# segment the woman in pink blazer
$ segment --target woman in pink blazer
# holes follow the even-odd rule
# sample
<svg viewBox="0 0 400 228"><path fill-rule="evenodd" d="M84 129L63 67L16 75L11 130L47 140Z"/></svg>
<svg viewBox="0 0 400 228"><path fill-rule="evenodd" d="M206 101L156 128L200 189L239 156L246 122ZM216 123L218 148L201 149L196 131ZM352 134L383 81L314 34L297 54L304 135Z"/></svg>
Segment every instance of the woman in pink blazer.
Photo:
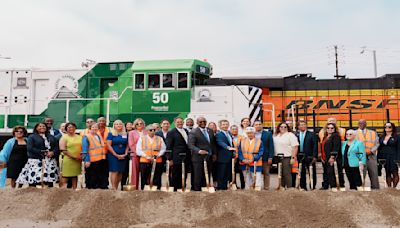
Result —
<svg viewBox="0 0 400 228"><path fill-rule="evenodd" d="M131 184L136 186L136 189L138 189L139 183L139 156L137 156L136 151L136 147L137 143L141 136L146 135L148 134L145 130L145 123L143 119L139 118L137 118L134 122L134 130L130 131L128 137L128 142L130 149L132 153L132 167Z"/></svg>

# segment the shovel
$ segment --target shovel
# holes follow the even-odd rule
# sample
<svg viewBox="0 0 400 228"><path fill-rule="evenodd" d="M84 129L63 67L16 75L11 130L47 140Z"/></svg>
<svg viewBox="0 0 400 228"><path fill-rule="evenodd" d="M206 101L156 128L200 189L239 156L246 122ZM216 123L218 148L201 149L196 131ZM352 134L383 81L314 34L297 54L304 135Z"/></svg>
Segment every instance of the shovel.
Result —
<svg viewBox="0 0 400 228"><path fill-rule="evenodd" d="M204 170L206 182L206 187L202 187L202 191L211 193L215 193L215 188L212 186L211 185L209 179L209 175L208 168L206 160L206 158L207 157L203 156L203 160Z"/></svg>
<svg viewBox="0 0 400 228"><path fill-rule="evenodd" d="M181 182L182 186L181 189L177 189L178 192L190 192L190 189L186 189L185 184L186 186L185 179L185 164L184 162L186 158L186 153L179 153L179 155L182 161L181 166L182 164L182 169Z"/></svg>
<svg viewBox="0 0 400 228"><path fill-rule="evenodd" d="M279 191L280 190L284 190L284 187L283 189L281 181L282 179L282 161L284 157L284 155L280 153L281 154L277 154L278 160L278 186L277 190Z"/></svg>
<svg viewBox="0 0 400 228"><path fill-rule="evenodd" d="M132 162L133 158L132 155L132 151L130 154L129 165L128 178L128 182L127 184L123 186L123 191L133 191L137 189L136 186L137 185L133 185L131 184L132 168Z"/></svg>
<svg viewBox="0 0 400 228"><path fill-rule="evenodd" d="M235 158L232 158L232 181L233 182L229 183L229 186L230 190L236 191L237 189L236 182L235 167Z"/></svg>
<svg viewBox="0 0 400 228"><path fill-rule="evenodd" d="M156 165L156 158L158 157L154 156L153 155L153 159L151 172L150 181L150 185L145 185L144 190L147 191L155 191L157 190L157 186L153 186L153 182L154 176Z"/></svg>
<svg viewBox="0 0 400 228"><path fill-rule="evenodd" d="M82 189L86 188L85 170L84 157L84 155L85 157L87 153L82 153L81 171L81 174L79 179L81 188Z"/></svg>
<svg viewBox="0 0 400 228"><path fill-rule="evenodd" d="M166 151L166 177L167 175L166 181L166 185L165 187L161 187L161 191L168 192L173 192L174 190L173 188L169 186L169 178L170 170L169 172L170 166L170 162L169 160L171 151L167 150L169 151Z"/></svg>
<svg viewBox="0 0 400 228"><path fill-rule="evenodd" d="M338 155L337 152L331 152L331 155L334 156L334 173L336 181L336 189L332 189L333 192L344 191L346 191L345 188L341 188L340 186L339 179L339 173L337 161L336 159Z"/></svg>
<svg viewBox="0 0 400 228"><path fill-rule="evenodd" d="M253 190L257 191L261 191L261 187L260 186L256 187L256 183L257 179L256 172L257 167L256 165L256 161L254 161L254 158L259 154L256 152L254 152L252 153L253 157L253 182L254 180L253 186Z"/></svg>
<svg viewBox="0 0 400 228"><path fill-rule="evenodd" d="M299 153L298 156L299 160L299 164L297 176L296 181L296 188L301 191L302 190L300 187L301 173L303 161L305 155L303 154L305 153Z"/></svg>
<svg viewBox="0 0 400 228"><path fill-rule="evenodd" d="M387 188L386 175L386 169L385 167L386 163L386 159L378 159L379 164L382 166L382 176L384 180L384 188Z"/></svg>
<svg viewBox="0 0 400 228"><path fill-rule="evenodd" d="M309 167L309 175L310 189L311 191L314 190L313 187L314 183L313 174L313 167L312 162L310 162ZM311 157L313 156L309 157L309 160L312 161L313 157Z"/></svg>
<svg viewBox="0 0 400 228"><path fill-rule="evenodd" d="M40 188L42 189L47 188L47 185L44 184L44 175L46 167L45 163L45 159L47 154L49 151L47 150L43 150L41 151L43 155L42 162L42 168L41 179L41 183L40 187L39 185L36 185L36 188Z"/></svg>
<svg viewBox="0 0 400 228"><path fill-rule="evenodd" d="M363 153L359 152L356 153L356 154L359 160L359 170L361 178L362 184L361 186L357 186L357 191L371 191L371 188L369 187L365 187L365 180L364 171L362 167L363 167L363 164L361 160L362 156Z"/></svg>

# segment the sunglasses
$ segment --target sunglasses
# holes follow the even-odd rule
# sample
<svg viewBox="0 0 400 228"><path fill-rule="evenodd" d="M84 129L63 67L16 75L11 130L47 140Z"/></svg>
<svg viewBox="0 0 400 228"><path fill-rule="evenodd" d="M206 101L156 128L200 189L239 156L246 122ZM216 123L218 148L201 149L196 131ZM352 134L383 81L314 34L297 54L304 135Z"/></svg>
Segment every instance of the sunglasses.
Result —
<svg viewBox="0 0 400 228"><path fill-rule="evenodd" d="M91 123L95 121L93 121L88 121L85 123Z"/></svg>
<svg viewBox="0 0 400 228"><path fill-rule="evenodd" d="M350 136L354 134L346 134L346 136Z"/></svg>
<svg viewBox="0 0 400 228"><path fill-rule="evenodd" d="M139 125L145 125L142 123L137 123L136 126Z"/></svg>
<svg viewBox="0 0 400 228"><path fill-rule="evenodd" d="M155 129L148 129L150 130L147 130L151 132L157 130Z"/></svg>
<svg viewBox="0 0 400 228"><path fill-rule="evenodd" d="M391 129L393 127L391 126L385 126L385 128L387 128Z"/></svg>

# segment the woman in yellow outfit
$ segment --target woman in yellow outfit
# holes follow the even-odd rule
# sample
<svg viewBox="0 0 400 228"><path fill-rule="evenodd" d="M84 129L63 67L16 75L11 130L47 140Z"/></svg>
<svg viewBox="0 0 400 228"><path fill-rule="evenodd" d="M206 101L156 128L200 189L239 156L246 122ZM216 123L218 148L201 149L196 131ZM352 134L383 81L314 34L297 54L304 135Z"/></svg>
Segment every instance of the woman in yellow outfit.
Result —
<svg viewBox="0 0 400 228"><path fill-rule="evenodd" d="M61 169L60 171L62 176L60 182L60 187L64 187L68 181L68 179L72 179L72 188L75 189L77 188L77 178L81 173L81 164L82 140L82 136L75 134L76 128L75 123L69 123L65 124L65 129L67 133L62 136L59 143L61 152L60 159L60 165Z"/></svg>

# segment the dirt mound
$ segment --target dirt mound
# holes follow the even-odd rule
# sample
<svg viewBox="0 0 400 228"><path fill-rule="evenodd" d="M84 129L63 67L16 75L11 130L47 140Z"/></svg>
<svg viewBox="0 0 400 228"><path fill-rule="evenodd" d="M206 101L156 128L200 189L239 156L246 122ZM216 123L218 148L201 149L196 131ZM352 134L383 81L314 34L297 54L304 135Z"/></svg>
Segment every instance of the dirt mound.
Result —
<svg viewBox="0 0 400 228"><path fill-rule="evenodd" d="M385 190L373 192L344 192L334 193L327 191L301 192L290 190L282 192L254 192L250 191L220 192L213 194L198 192L185 193L143 192L119 192L99 190L87 190L75 191L59 189L29 189L0 191L0 227L196 227L314 227L350 227L383 226L400 227L400 191L394 190Z"/></svg>

